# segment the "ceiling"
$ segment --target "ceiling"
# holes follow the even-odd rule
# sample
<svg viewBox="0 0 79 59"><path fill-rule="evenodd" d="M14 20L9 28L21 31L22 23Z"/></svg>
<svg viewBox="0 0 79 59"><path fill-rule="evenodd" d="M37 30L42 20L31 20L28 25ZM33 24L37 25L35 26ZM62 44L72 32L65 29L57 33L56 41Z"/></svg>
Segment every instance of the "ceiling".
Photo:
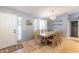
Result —
<svg viewBox="0 0 79 59"><path fill-rule="evenodd" d="M22 12L29 13L37 17L47 17L52 14L55 14L53 15L57 16L67 13L71 13L69 14L76 12L78 12L79 11L79 7L77 6L8 6L6 7L10 8L21 11Z"/></svg>

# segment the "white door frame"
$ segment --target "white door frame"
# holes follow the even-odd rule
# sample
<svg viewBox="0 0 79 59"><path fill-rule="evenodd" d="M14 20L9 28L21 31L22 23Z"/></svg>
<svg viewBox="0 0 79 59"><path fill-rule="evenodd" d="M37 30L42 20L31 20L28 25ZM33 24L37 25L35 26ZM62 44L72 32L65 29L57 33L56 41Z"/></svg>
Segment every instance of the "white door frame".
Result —
<svg viewBox="0 0 79 59"><path fill-rule="evenodd" d="M67 30L67 37L70 37L71 35L71 21L69 20L68 19L66 24L67 28L66 32Z"/></svg>

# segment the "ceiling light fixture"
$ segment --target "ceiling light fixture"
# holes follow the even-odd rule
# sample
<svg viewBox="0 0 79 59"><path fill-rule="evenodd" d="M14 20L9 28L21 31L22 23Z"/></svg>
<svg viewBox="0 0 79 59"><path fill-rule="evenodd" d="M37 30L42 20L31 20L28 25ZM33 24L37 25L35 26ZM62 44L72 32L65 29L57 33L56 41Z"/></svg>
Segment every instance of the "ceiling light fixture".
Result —
<svg viewBox="0 0 79 59"><path fill-rule="evenodd" d="M54 19L55 21L56 17L54 13L54 9L53 11L52 9L51 14L49 17L49 19L53 21Z"/></svg>
<svg viewBox="0 0 79 59"><path fill-rule="evenodd" d="M55 20L56 18L56 16L54 15L52 15L50 16L49 17L50 20Z"/></svg>

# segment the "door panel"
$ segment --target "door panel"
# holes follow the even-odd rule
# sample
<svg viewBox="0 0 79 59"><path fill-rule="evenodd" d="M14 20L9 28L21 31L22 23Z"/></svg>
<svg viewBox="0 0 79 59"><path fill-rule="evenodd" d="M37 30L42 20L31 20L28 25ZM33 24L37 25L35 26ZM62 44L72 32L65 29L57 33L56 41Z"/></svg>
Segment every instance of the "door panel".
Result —
<svg viewBox="0 0 79 59"><path fill-rule="evenodd" d="M78 37L78 21L71 21L71 36L74 37Z"/></svg>
<svg viewBox="0 0 79 59"><path fill-rule="evenodd" d="M17 39L16 41L17 37L17 15L6 13L0 12L0 49L3 48L14 45L18 44L17 43ZM16 33L14 33L15 30Z"/></svg>

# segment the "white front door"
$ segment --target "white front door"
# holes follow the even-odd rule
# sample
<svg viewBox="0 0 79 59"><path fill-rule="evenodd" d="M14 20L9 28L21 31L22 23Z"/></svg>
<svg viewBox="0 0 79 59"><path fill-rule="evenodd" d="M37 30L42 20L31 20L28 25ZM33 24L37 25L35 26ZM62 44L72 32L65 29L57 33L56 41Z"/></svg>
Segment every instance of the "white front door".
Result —
<svg viewBox="0 0 79 59"><path fill-rule="evenodd" d="M0 13L0 49L3 48L14 45L18 44L17 43L17 15L7 13L1 12Z"/></svg>

